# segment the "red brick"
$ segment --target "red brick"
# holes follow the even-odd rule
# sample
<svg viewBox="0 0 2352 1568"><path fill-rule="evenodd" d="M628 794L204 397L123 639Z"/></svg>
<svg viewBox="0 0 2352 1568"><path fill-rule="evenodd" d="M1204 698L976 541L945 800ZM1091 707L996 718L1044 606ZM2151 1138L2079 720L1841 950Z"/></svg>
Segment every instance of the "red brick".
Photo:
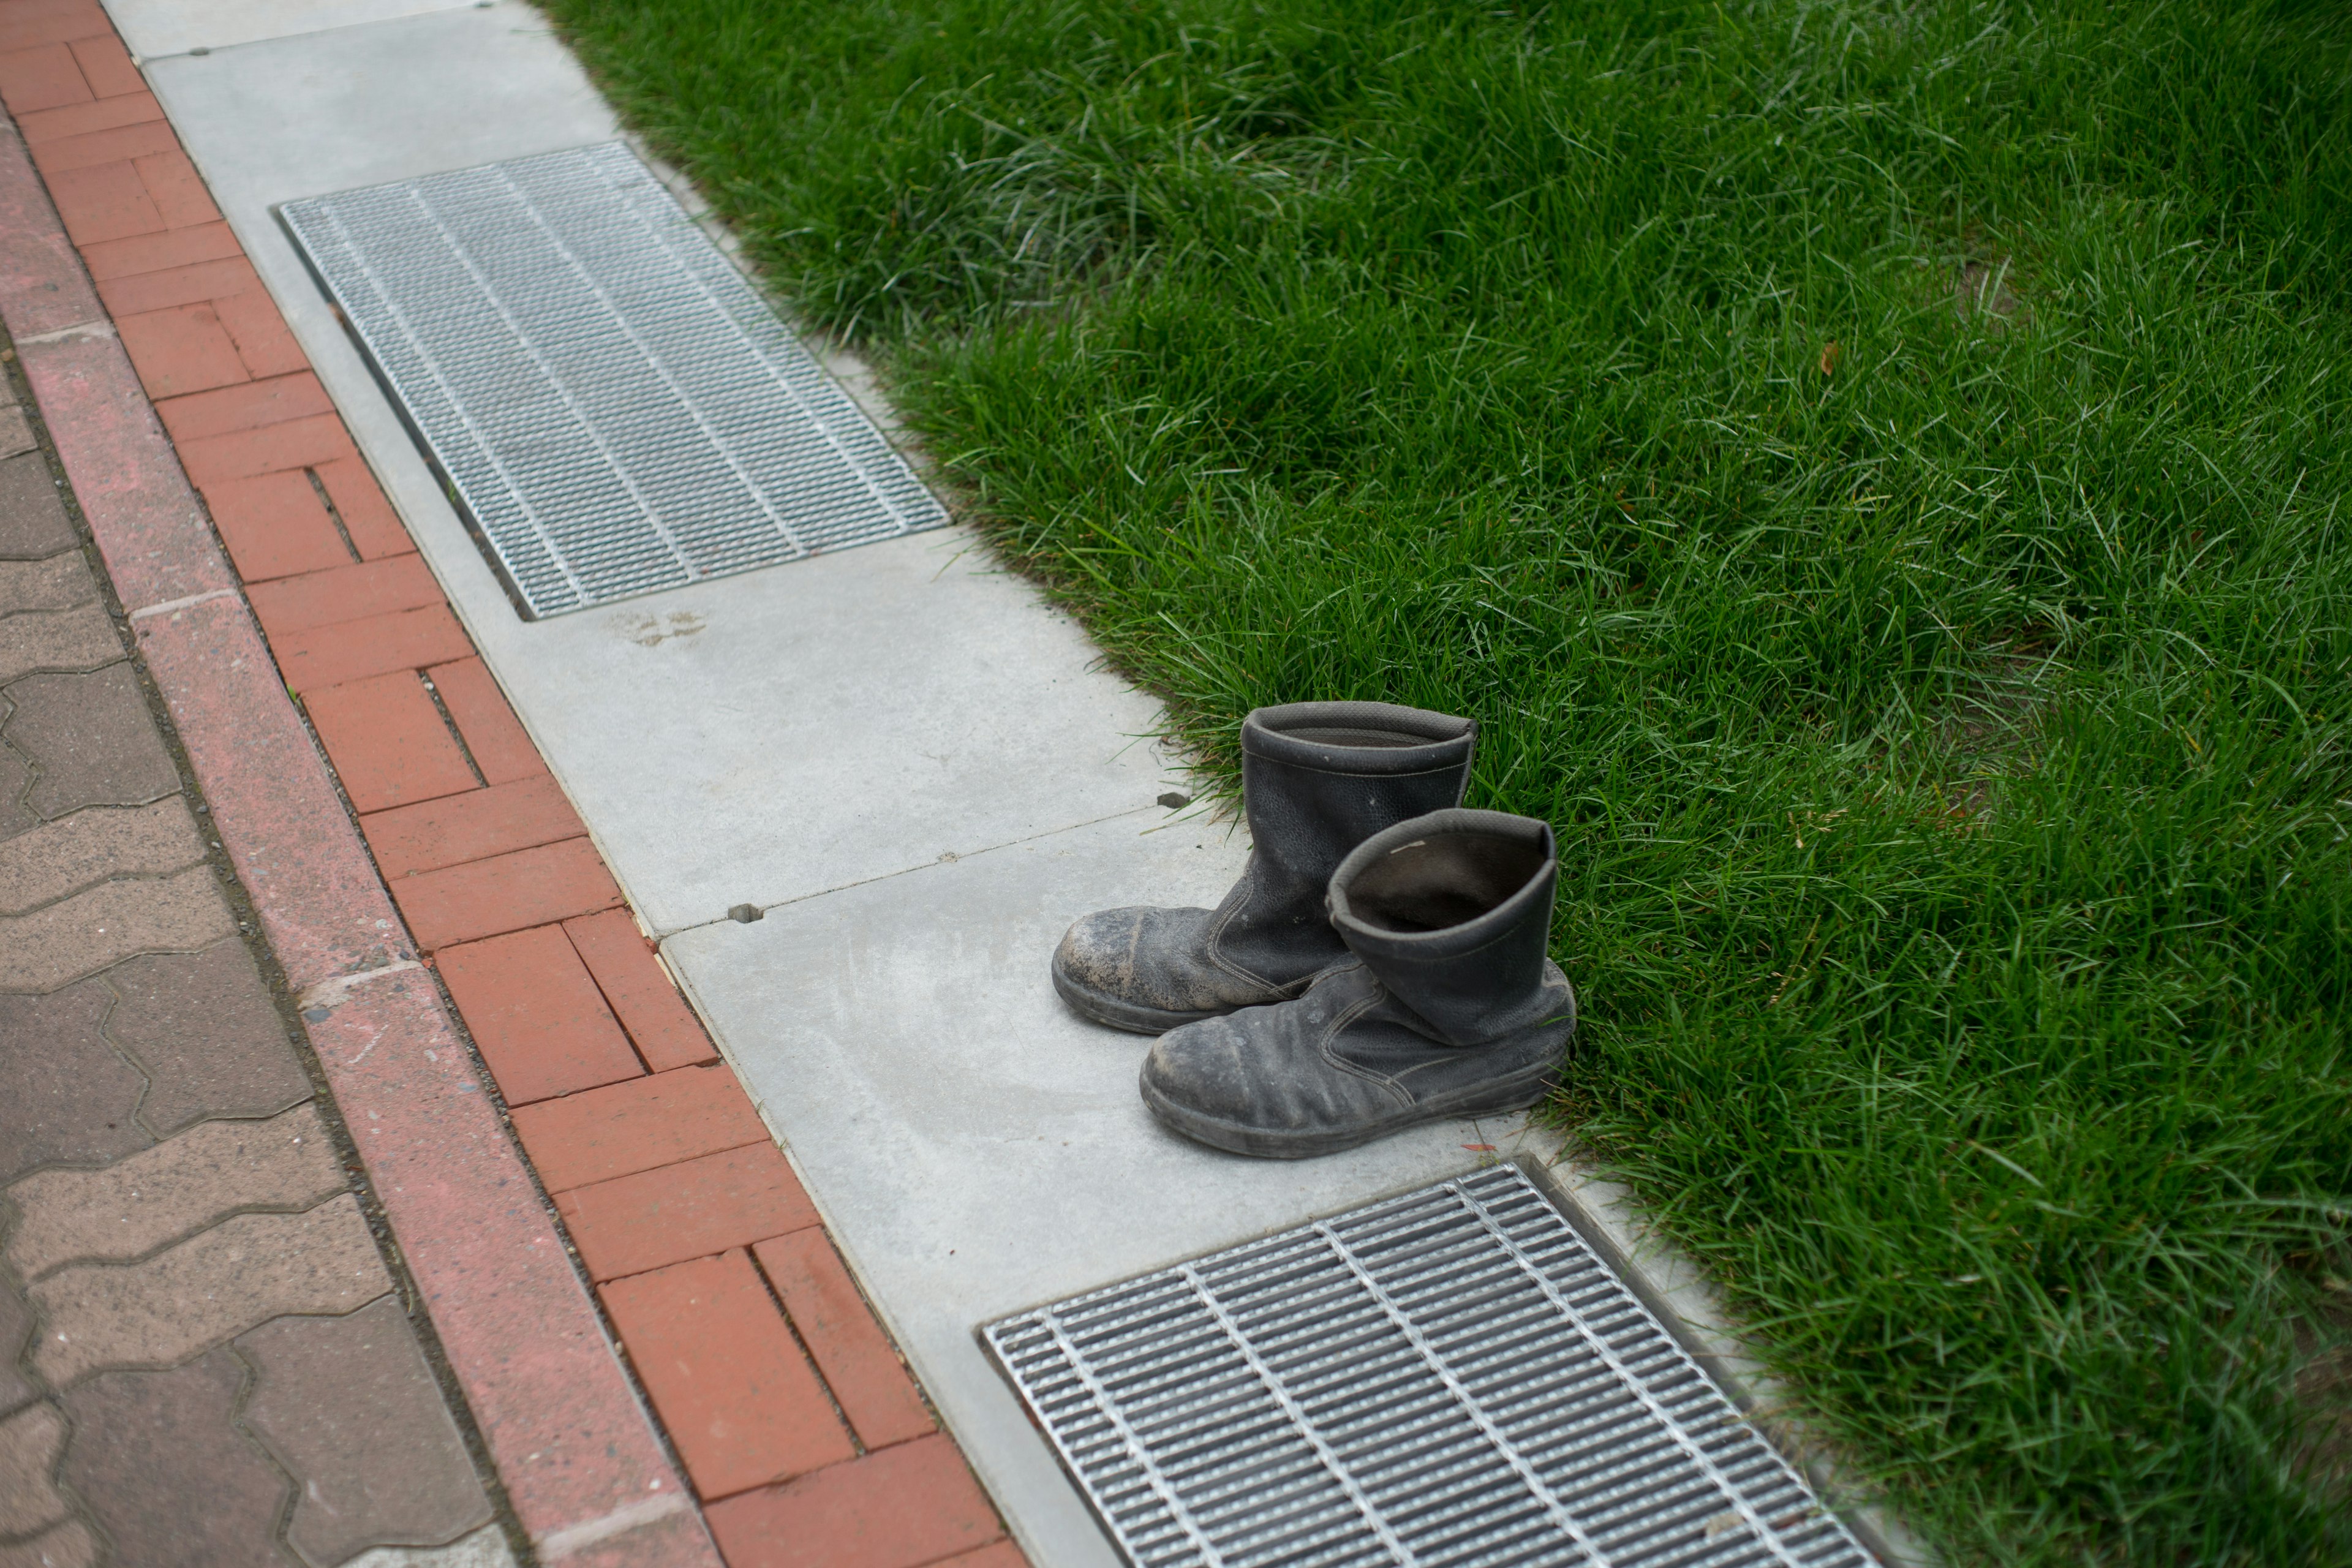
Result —
<svg viewBox="0 0 2352 1568"><path fill-rule="evenodd" d="M920 1437L938 1429L908 1373L821 1226L760 1242L755 1254L835 1396L866 1447L878 1448Z"/></svg>
<svg viewBox="0 0 2352 1568"><path fill-rule="evenodd" d="M58 172L47 179L50 195L75 245L87 246L169 228L131 162L123 161Z"/></svg>
<svg viewBox="0 0 2352 1568"><path fill-rule="evenodd" d="M429 672L484 779L494 784L536 776L548 771L537 749L514 715L481 659L472 658L432 668Z"/></svg>
<svg viewBox="0 0 2352 1568"><path fill-rule="evenodd" d="M37 111L90 101L96 95L88 85L68 44L50 43L0 54L0 99L12 114L19 118Z"/></svg>
<svg viewBox="0 0 2352 1568"><path fill-rule="evenodd" d="M141 179L167 227L194 226L218 220L221 216L200 176L184 153L175 147L168 151L151 153L134 161Z"/></svg>
<svg viewBox="0 0 2352 1568"><path fill-rule="evenodd" d="M194 304L119 318L116 326L121 342L151 397L163 399L247 380L247 372L209 304Z"/></svg>
<svg viewBox="0 0 2352 1568"><path fill-rule="evenodd" d="M1007 1539L938 1562L929 1568L1029 1568L1028 1560L1015 1542Z"/></svg>
<svg viewBox="0 0 2352 1568"><path fill-rule="evenodd" d="M142 90L136 93L100 99L25 114L17 117L19 129L28 147L111 128L166 119L152 94Z"/></svg>
<svg viewBox="0 0 2352 1568"><path fill-rule="evenodd" d="M1003 1528L950 1438L942 1434L898 1446L770 1488L736 1496L709 1507L706 1516L729 1568L916 1568L965 1552L1002 1537Z"/></svg>
<svg viewBox="0 0 2352 1568"><path fill-rule="evenodd" d="M574 838L398 879L390 885L415 937L427 950L551 923L621 904L620 893L593 847L586 838Z"/></svg>
<svg viewBox="0 0 2352 1568"><path fill-rule="evenodd" d="M161 401L157 410L173 440L183 443L251 429L332 411L333 405L314 376L305 372Z"/></svg>
<svg viewBox="0 0 2352 1568"><path fill-rule="evenodd" d="M93 279L100 282L200 262L242 257L242 249L225 221L81 247L83 260Z"/></svg>
<svg viewBox="0 0 2352 1568"><path fill-rule="evenodd" d="M308 574L254 585L247 595L268 636L272 639L320 626L445 602L439 586L419 555L405 555L375 562L348 563Z"/></svg>
<svg viewBox="0 0 2352 1568"><path fill-rule="evenodd" d="M305 706L356 812L369 813L475 789L478 784L436 705L416 674L404 671L313 691L306 695Z"/></svg>
<svg viewBox="0 0 2352 1568"><path fill-rule="evenodd" d="M584 827L551 775L541 773L529 779L502 784L367 817L361 824L384 878L398 879L585 835Z"/></svg>
<svg viewBox="0 0 2352 1568"><path fill-rule="evenodd" d="M205 488L205 500L242 579L249 584L298 574L326 571L351 564L352 559L306 473L297 471L246 479L218 481Z"/></svg>
<svg viewBox="0 0 2352 1568"><path fill-rule="evenodd" d="M412 552L415 546L373 476L362 459L355 456L320 465L317 470L362 558L371 559Z"/></svg>
<svg viewBox="0 0 2352 1568"><path fill-rule="evenodd" d="M33 150L37 165L44 175L52 177L62 173L178 149L179 143L168 123L152 121L96 132L46 143Z"/></svg>
<svg viewBox="0 0 2352 1568"><path fill-rule="evenodd" d="M718 1059L716 1048L636 929L635 921L625 909L567 922L566 931L643 1058L656 1073Z"/></svg>
<svg viewBox="0 0 2352 1568"><path fill-rule="evenodd" d="M375 675L418 668L469 653L471 645L446 605L436 605L327 626L271 639L273 650L289 689L305 692Z"/></svg>
<svg viewBox="0 0 2352 1568"><path fill-rule="evenodd" d="M117 316L199 302L209 302L246 292L259 291L261 285L249 262L241 257L192 263L108 280L98 285L100 298L110 311Z"/></svg>
<svg viewBox="0 0 2352 1568"><path fill-rule="evenodd" d="M738 1249L609 1284L601 1292L639 1374L700 1496L710 1500L851 1459L856 1448L748 1258Z"/></svg>
<svg viewBox="0 0 2352 1568"><path fill-rule="evenodd" d="M769 1140L770 1134L730 1070L722 1066L663 1072L515 1109L512 1121L543 1184L551 1192L562 1191Z"/></svg>
<svg viewBox="0 0 2352 1568"><path fill-rule="evenodd" d="M501 1091L512 1106L577 1092L637 1076L643 1070L560 929L546 927L444 950L436 963Z"/></svg>
<svg viewBox="0 0 2352 1568"><path fill-rule="evenodd" d="M83 77L98 98L110 98L144 91L147 84L121 42L110 33L78 39L69 46Z"/></svg>
<svg viewBox="0 0 2352 1568"><path fill-rule="evenodd" d="M111 34L111 25L95 0L16 0L0 11L0 50L16 50L29 46Z"/></svg>
<svg viewBox="0 0 2352 1568"><path fill-rule="evenodd" d="M289 420L268 426L179 443L181 459L191 479L201 485L221 479L247 478L270 472L318 467L352 453L350 438L338 416L330 413Z"/></svg>
<svg viewBox="0 0 2352 1568"><path fill-rule="evenodd" d="M283 375L308 368L308 361L286 325L273 300L264 292L257 290L222 297L214 305L244 360L256 376Z"/></svg>
<svg viewBox="0 0 2352 1568"><path fill-rule="evenodd" d="M563 1192L555 1200L592 1278L600 1281L634 1274L816 1225L818 1216L776 1145L766 1142Z"/></svg>

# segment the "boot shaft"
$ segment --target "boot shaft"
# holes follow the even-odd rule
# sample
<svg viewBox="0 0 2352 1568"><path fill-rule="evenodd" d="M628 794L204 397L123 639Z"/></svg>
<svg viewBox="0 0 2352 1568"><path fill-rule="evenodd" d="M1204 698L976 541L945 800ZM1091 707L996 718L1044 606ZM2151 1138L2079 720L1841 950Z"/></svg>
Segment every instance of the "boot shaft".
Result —
<svg viewBox="0 0 2352 1568"><path fill-rule="evenodd" d="M1248 870L1217 913L1214 943L1220 960L1277 985L1293 984L1344 956L1345 949L1328 922L1324 898L1331 875L1348 853L1365 838L1398 822L1457 805L1465 794L1476 735L1474 721L1383 702L1316 702L1258 709L1243 724L1244 806L1254 843Z"/></svg>
<svg viewBox="0 0 2352 1568"><path fill-rule="evenodd" d="M1444 809L1394 826L1365 840L1345 858L1332 876L1328 891L1329 920L1346 945L1391 994L1425 1025L1432 1037L1457 1047L1480 1046L1536 1025L1566 994L1547 984L1549 934L1559 872L1553 830L1542 821L1492 812Z"/></svg>

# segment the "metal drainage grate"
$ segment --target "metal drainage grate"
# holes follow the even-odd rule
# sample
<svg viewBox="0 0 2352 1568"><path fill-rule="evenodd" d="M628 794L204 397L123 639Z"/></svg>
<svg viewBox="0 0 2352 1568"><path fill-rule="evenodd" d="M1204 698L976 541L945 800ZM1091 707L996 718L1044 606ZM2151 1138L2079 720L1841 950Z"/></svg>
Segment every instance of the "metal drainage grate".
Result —
<svg viewBox="0 0 2352 1568"><path fill-rule="evenodd" d="M1853 1537L1517 1168L1507 1164L1015 1317L985 1328L988 1342L1127 1556L1148 1568L1179 1564L1612 1564L1844 1568L1870 1562Z"/></svg>
<svg viewBox="0 0 2352 1568"><path fill-rule="evenodd" d="M531 616L541 616L932 527L947 521L940 506L867 420L631 151L615 142L286 204L283 218Z"/></svg>

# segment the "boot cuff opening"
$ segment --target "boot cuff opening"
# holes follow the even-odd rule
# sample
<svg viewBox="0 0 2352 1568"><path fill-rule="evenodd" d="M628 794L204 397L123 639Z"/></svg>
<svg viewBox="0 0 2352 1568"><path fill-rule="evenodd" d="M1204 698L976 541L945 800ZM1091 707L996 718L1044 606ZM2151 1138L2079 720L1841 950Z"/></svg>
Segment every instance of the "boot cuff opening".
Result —
<svg viewBox="0 0 2352 1568"><path fill-rule="evenodd" d="M1244 749L1269 761L1325 771L1368 775L1397 775L1466 765L1475 744L1475 721L1394 704L1373 702L1315 702L1264 708L1254 710L1244 722Z"/></svg>
<svg viewBox="0 0 2352 1568"><path fill-rule="evenodd" d="M1335 923L1392 936L1452 931L1485 920L1530 894L1548 894L1557 851L1549 824L1504 814L1456 809L1418 817L1377 834L1349 855L1331 879L1329 902Z"/></svg>

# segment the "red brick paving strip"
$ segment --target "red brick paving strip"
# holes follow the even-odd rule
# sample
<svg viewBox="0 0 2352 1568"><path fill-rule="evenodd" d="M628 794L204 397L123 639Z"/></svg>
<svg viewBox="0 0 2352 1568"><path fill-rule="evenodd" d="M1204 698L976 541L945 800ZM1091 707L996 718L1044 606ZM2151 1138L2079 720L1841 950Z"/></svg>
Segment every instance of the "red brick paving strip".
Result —
<svg viewBox="0 0 2352 1568"><path fill-rule="evenodd" d="M818 1216L774 1142L764 1142L562 1192L555 1200L591 1276L601 1282L818 1225Z"/></svg>
<svg viewBox="0 0 2352 1568"><path fill-rule="evenodd" d="M853 1459L856 1450L746 1252L731 1249L616 1281L603 1289L608 1308L699 1492L707 1499L723 1497Z"/></svg>
<svg viewBox="0 0 2352 1568"><path fill-rule="evenodd" d="M902 1364L865 1305L834 1247L820 1228L812 1227L758 1243L753 1251L860 1439L872 1448L926 1436L937 1427Z"/></svg>
<svg viewBox="0 0 2352 1568"><path fill-rule="evenodd" d="M542 1208L516 1180L514 1150L478 1094L435 989L407 960L409 938L443 975L676 1443L733 1568L1024 1568L950 1437L939 1430L751 1104L646 944L603 863L453 615L93 0L0 0L0 92L79 237L85 279L13 147L0 146L0 305L18 341L116 316L121 349L98 331L37 345L26 356L125 602L140 609L141 647L170 696L227 845L306 1006L306 1017L517 1506L545 1557L577 1565L696 1562L709 1547L655 1496L626 1504L604 1479L623 1470L676 1486L612 1402L609 1356ZM268 666L304 700L405 921L394 913ZM242 583L213 545L179 470L201 489ZM268 641L266 650L238 594L245 583Z"/></svg>
<svg viewBox="0 0 2352 1568"><path fill-rule="evenodd" d="M949 1437L940 1434L871 1452L858 1459L815 1471L790 1482L717 1501L707 1510L710 1525L731 1568L832 1568L849 1563L864 1568L920 1568L986 1545L999 1534L992 1512Z"/></svg>
<svg viewBox="0 0 2352 1568"><path fill-rule="evenodd" d="M363 817L361 825L385 878L394 879L520 849L583 836L585 829L551 776L544 774ZM622 912L631 942L639 941L634 921Z"/></svg>
<svg viewBox="0 0 2352 1568"><path fill-rule="evenodd" d="M561 926L541 926L441 950L437 968L511 1107L637 1078L645 1069Z"/></svg>

